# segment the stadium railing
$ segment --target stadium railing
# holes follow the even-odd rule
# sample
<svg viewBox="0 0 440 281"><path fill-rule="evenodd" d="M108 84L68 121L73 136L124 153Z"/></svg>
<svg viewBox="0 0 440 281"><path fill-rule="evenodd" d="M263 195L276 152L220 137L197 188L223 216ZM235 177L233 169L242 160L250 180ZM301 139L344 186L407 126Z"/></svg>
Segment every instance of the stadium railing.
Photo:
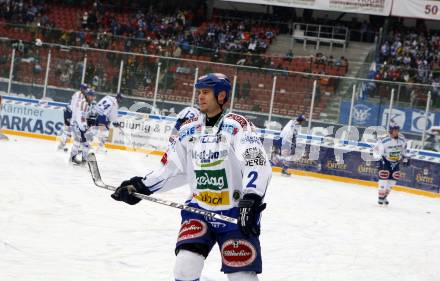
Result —
<svg viewBox="0 0 440 281"><path fill-rule="evenodd" d="M431 126L439 124L440 118L438 89L430 85L384 81L324 74L325 69L336 67L323 63L307 65L307 60L298 62L298 69L310 67L316 69L309 72L213 62L202 56L186 55L179 58L99 49L56 44L0 40L0 91L10 94L17 94L58 101L68 101L72 92L83 82L90 84L101 94L114 94L120 91L130 98L126 102L126 107L135 101L142 101L148 103L161 112L176 112L184 106L196 104L196 98L193 86L196 78L208 72L220 72L229 76L234 84L233 97L229 105L230 109L245 115L259 127L279 129L290 119L299 114L305 114L310 122L304 129L313 134L335 135L341 127L358 127L362 135L364 129L371 126L387 126L389 122L399 123L407 137L417 140L416 144L426 148L430 145L426 140ZM280 59L280 63L291 64ZM425 127L426 115L429 120Z"/></svg>

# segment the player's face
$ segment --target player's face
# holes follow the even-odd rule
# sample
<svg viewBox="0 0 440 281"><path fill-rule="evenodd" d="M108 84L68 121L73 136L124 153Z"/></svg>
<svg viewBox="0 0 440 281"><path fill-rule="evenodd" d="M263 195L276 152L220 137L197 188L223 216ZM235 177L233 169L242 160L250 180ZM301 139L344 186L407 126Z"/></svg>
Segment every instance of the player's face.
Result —
<svg viewBox="0 0 440 281"><path fill-rule="evenodd" d="M200 110L203 113L208 114L215 113L221 109L219 105L212 89L206 88L204 89L199 89L198 92L198 99Z"/></svg>
<svg viewBox="0 0 440 281"><path fill-rule="evenodd" d="M95 98L94 96L86 96L86 99L89 104L92 103Z"/></svg>
<svg viewBox="0 0 440 281"><path fill-rule="evenodd" d="M398 139L399 131L398 129L394 129L390 131L390 135L391 137L396 139L397 137Z"/></svg>

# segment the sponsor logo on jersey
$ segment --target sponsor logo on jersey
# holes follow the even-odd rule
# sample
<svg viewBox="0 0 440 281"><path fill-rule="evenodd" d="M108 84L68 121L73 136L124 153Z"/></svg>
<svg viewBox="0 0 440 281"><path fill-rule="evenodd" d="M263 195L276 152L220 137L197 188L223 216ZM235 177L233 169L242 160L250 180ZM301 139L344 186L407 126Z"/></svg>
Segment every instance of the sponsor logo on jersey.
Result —
<svg viewBox="0 0 440 281"><path fill-rule="evenodd" d="M161 163L164 165L166 165L168 162L167 158L167 156L168 158L167 153L164 153L161 159Z"/></svg>
<svg viewBox="0 0 440 281"><path fill-rule="evenodd" d="M400 171L394 171L392 175L393 179L398 180L400 179L401 175Z"/></svg>
<svg viewBox="0 0 440 281"><path fill-rule="evenodd" d="M178 237L178 241L196 238L203 236L207 231L207 226L205 222L199 220L193 219L189 219L191 220L185 220L182 224L179 233Z"/></svg>
<svg viewBox="0 0 440 281"><path fill-rule="evenodd" d="M379 170L378 174L379 176L379 178L384 179L388 179L390 175L390 172L387 170Z"/></svg>
<svg viewBox="0 0 440 281"><path fill-rule="evenodd" d="M228 155L228 150L214 151L208 150L210 151L193 151L192 153L192 157L195 161L195 163L197 166L205 168L206 167L211 167L216 166L220 164L225 160Z"/></svg>
<svg viewBox="0 0 440 281"><path fill-rule="evenodd" d="M221 250L222 260L225 265L232 267L242 267L250 265L255 260L257 256L257 252L254 246L250 242L243 240L228 240L222 245Z"/></svg>
<svg viewBox="0 0 440 281"><path fill-rule="evenodd" d="M226 227L227 226L226 223L214 221L208 221L208 222L212 227L217 229Z"/></svg>
<svg viewBox="0 0 440 281"><path fill-rule="evenodd" d="M239 129L235 126L232 124L223 124L222 129L222 131L224 131L230 134L235 135L237 134Z"/></svg>
<svg viewBox="0 0 440 281"><path fill-rule="evenodd" d="M237 201L241 198L241 192L238 190L234 190L233 194L233 198L236 202Z"/></svg>
<svg viewBox="0 0 440 281"><path fill-rule="evenodd" d="M198 120L198 116L196 117L187 119L185 122L183 122L181 126L183 126L190 123L194 122Z"/></svg>
<svg viewBox="0 0 440 281"><path fill-rule="evenodd" d="M228 188L228 184L225 169L220 169L222 170L195 170L197 185L197 189L201 189L220 190L226 189Z"/></svg>
<svg viewBox="0 0 440 281"><path fill-rule="evenodd" d="M239 115L233 114L231 113L227 115L226 118L232 119L239 123L240 124L242 128L246 128L247 127L247 123L248 123L245 118Z"/></svg>
<svg viewBox="0 0 440 281"><path fill-rule="evenodd" d="M266 160L264 155L260 148L254 147L250 147L252 148L247 148L243 154L243 158L245 159L245 165L248 166L263 166L266 164Z"/></svg>
<svg viewBox="0 0 440 281"><path fill-rule="evenodd" d="M220 135L204 135L206 136L201 136L199 140L201 144L202 143L220 143L222 140L222 136Z"/></svg>
<svg viewBox="0 0 440 281"><path fill-rule="evenodd" d="M246 161L245 165L248 166L252 167L255 166L264 166L266 164L266 160L265 160L263 155L258 155L257 158L249 160L246 160Z"/></svg>
<svg viewBox="0 0 440 281"><path fill-rule="evenodd" d="M247 144L252 144L256 143L260 144L261 142L260 138L257 136L251 136L247 135L243 137L240 141L242 144L249 143Z"/></svg>
<svg viewBox="0 0 440 281"><path fill-rule="evenodd" d="M179 139L180 141L184 139L185 137L194 135L197 133L195 132L200 133L201 129L201 126L199 125L195 126L192 126L183 130L179 131Z"/></svg>
<svg viewBox="0 0 440 281"><path fill-rule="evenodd" d="M392 161L399 161L401 158L402 151L405 149L401 146L403 145L397 145L395 146L389 146L385 149L389 151L388 154L387 160Z"/></svg>
<svg viewBox="0 0 440 281"><path fill-rule="evenodd" d="M225 206L230 204L229 199L229 192L227 191L220 192L202 191L204 192L200 192L197 194L193 194L193 197L197 200L211 206L221 206L221 205Z"/></svg>

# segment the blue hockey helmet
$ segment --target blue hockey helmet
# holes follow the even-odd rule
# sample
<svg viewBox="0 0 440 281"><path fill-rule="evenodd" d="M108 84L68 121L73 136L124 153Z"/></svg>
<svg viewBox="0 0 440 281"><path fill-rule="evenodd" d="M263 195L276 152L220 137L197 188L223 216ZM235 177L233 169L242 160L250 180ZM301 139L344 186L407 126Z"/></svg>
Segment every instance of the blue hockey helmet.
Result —
<svg viewBox="0 0 440 281"><path fill-rule="evenodd" d="M85 96L90 96L95 97L96 94L94 90L90 88L88 88L85 93Z"/></svg>
<svg viewBox="0 0 440 281"><path fill-rule="evenodd" d="M306 121L306 119L304 115L305 114L301 114L297 116L296 121L298 122L302 122Z"/></svg>
<svg viewBox="0 0 440 281"><path fill-rule="evenodd" d="M224 101L225 104L228 100L230 95L231 89L231 83L229 79L226 75L219 73L210 73L203 76L199 77L195 85L196 90L197 89L201 89L208 88L213 89L214 95L218 98L219 93L223 91L225 91L226 95Z"/></svg>
<svg viewBox="0 0 440 281"><path fill-rule="evenodd" d="M118 94L117 92L116 99L119 104L122 100L123 99L122 92L119 92Z"/></svg>
<svg viewBox="0 0 440 281"><path fill-rule="evenodd" d="M88 85L84 83L81 83L80 86L80 92L81 90L84 94L87 89L88 89Z"/></svg>
<svg viewBox="0 0 440 281"><path fill-rule="evenodd" d="M394 130L399 130L400 132L400 126L394 123L393 123L389 125L389 132L392 132Z"/></svg>

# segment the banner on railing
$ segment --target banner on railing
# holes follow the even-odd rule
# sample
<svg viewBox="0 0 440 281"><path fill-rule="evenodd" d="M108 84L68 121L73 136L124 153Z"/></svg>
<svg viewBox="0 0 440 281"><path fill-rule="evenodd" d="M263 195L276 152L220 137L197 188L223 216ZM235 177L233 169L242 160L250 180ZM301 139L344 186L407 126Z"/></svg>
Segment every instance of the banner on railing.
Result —
<svg viewBox="0 0 440 281"><path fill-rule="evenodd" d="M228 1L245 3L256 4L271 5L282 6L311 9L331 11L335 11L347 13L354 13L369 14L389 16L392 5L392 0L226 0Z"/></svg>
<svg viewBox="0 0 440 281"><path fill-rule="evenodd" d="M389 111L386 104L381 106L377 104L366 102L359 102L354 104L353 113L352 125L365 127L372 126L381 126L385 127L388 119ZM414 133L422 133L425 122L425 112L417 109L404 108L400 108L393 108L391 116L391 122L399 125L402 129L402 131ZM342 101L340 109L340 122L344 124L348 124L351 101ZM440 124L440 112L431 112L428 116L428 124L427 129L429 130L434 125Z"/></svg>
<svg viewBox="0 0 440 281"><path fill-rule="evenodd" d="M327 140L323 137L308 135L299 135L297 147L301 151L300 156L287 161L290 167L300 170L311 171L319 173L364 180L375 180L377 172L375 162L364 156L371 154L370 144L345 141L338 139ZM3 128L17 131L30 132L45 135L56 135L63 126L63 109L65 104L61 103L18 98L6 97L2 107L2 115L0 121ZM141 148L152 150L164 151L168 144L170 135L176 118L133 112L120 111L120 129L115 128L112 143L134 149ZM411 161L411 166L402 168L402 175L398 184L434 192L439 192L440 180L440 173L436 172L438 169L440 154L420 151L411 151L415 155ZM281 148L273 147L274 143L281 143L275 140L279 132L270 130L258 129L257 131L274 165L279 166L284 163L276 153L271 153Z"/></svg>
<svg viewBox="0 0 440 281"><path fill-rule="evenodd" d="M429 19L434 20L440 20L440 0L397 0L399 1L394 0L394 4L393 5L391 14L394 16L408 17Z"/></svg>
<svg viewBox="0 0 440 281"><path fill-rule="evenodd" d="M319 148L320 152L317 160L309 160L310 156L307 152L313 150L312 146L307 145L305 153L296 159L283 162L291 168L296 169L355 179L371 181L377 181L377 161L366 161L361 157L361 153L357 151L350 151L343 154L343 161L338 161L334 155L338 155L335 148L322 146ZM413 159L410 166L406 167L401 167L401 177L397 185L411 187L432 192L438 193L440 186L440 173L436 172L439 165L428 161L417 160ZM272 154L272 162L278 166L282 164L278 159L279 155Z"/></svg>
<svg viewBox="0 0 440 281"><path fill-rule="evenodd" d="M114 144L130 147L134 149L143 149L150 150L165 151L169 142L169 138L172 130L175 124L175 120L170 120L158 118L152 118L145 114L139 114L131 116L125 116L119 119L120 121L120 128L115 128L111 142Z"/></svg>
<svg viewBox="0 0 440 281"><path fill-rule="evenodd" d="M0 124L0 128L18 131L48 135L56 135L60 129L64 126L63 116L63 112L47 105L24 103L4 102L1 107Z"/></svg>

